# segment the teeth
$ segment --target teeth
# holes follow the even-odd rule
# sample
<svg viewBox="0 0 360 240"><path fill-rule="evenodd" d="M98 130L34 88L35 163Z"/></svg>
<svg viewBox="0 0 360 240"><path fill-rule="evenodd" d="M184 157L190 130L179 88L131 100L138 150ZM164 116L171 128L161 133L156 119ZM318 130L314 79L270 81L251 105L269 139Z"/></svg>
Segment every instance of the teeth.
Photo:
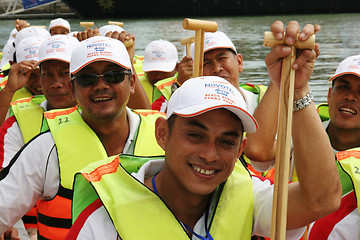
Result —
<svg viewBox="0 0 360 240"><path fill-rule="evenodd" d="M340 108L340 111L343 111L348 112L355 115L357 112L352 109L348 108Z"/></svg>
<svg viewBox="0 0 360 240"><path fill-rule="evenodd" d="M206 175L210 175L214 173L216 171L214 170L208 170L202 169L196 166L192 165L192 168L196 171L202 174Z"/></svg>
<svg viewBox="0 0 360 240"><path fill-rule="evenodd" d="M111 99L109 98L97 98L93 100L96 102L99 101L105 101Z"/></svg>

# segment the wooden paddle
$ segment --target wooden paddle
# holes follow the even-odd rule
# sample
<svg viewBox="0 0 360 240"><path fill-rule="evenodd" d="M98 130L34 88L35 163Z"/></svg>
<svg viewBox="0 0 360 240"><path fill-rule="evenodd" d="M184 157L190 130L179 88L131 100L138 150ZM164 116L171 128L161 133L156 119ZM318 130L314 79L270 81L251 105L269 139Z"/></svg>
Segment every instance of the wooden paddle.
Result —
<svg viewBox="0 0 360 240"><path fill-rule="evenodd" d="M291 139L292 120L293 108L294 85L295 79L295 70L291 67L296 57L296 49L314 49L315 45L315 35L312 35L307 41L301 42L296 39L296 42L292 48L291 54L282 60L282 66L280 92L280 103L278 121L277 140L277 144L275 164L275 172L274 189L272 214L271 239L276 240L286 240L286 234L287 209L288 201L288 191L289 169L290 161ZM264 37L264 47L274 47L278 45L285 45L285 40L277 41L271 32L265 32Z"/></svg>
<svg viewBox="0 0 360 240"><path fill-rule="evenodd" d="M124 26L124 23L122 22L112 21L108 21L108 25L116 25L122 27Z"/></svg>
<svg viewBox="0 0 360 240"><path fill-rule="evenodd" d="M195 41L195 37L193 36L187 38L181 39L181 44L185 46L186 48L186 56L191 57L191 44Z"/></svg>
<svg viewBox="0 0 360 240"><path fill-rule="evenodd" d="M207 32L216 32L217 30L217 23L213 21L208 21L191 19L185 18L183 22L183 28L189 30L194 30L195 32L195 37L194 58L194 63L193 68L194 70L193 77L196 77L203 76L203 61L204 53L203 55L204 43L204 33Z"/></svg>
<svg viewBox="0 0 360 240"><path fill-rule="evenodd" d="M91 27L94 26L94 22L80 22L80 26L85 27L85 30L87 30Z"/></svg>

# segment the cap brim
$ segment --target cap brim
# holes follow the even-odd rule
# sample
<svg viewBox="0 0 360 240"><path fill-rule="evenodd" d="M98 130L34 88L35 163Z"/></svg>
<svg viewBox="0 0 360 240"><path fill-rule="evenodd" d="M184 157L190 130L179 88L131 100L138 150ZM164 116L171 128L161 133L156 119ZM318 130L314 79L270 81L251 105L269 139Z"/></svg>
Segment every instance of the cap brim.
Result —
<svg viewBox="0 0 360 240"><path fill-rule="evenodd" d="M63 59L59 58L44 58L46 59L42 59L41 61L36 62L33 68L37 67L38 66L43 62L52 60L61 61L67 63L71 64L70 63L70 59L68 60Z"/></svg>
<svg viewBox="0 0 360 240"><path fill-rule="evenodd" d="M329 79L329 81L332 81L337 78L344 75L354 75L358 77L360 77L360 74L359 74L352 72L344 72L339 74L338 74Z"/></svg>
<svg viewBox="0 0 360 240"><path fill-rule="evenodd" d="M103 58L98 58L87 62L80 66L75 68L74 70L71 70L71 73L74 74L78 72L83 68L88 65L94 62L101 61L106 61L114 63L125 69L131 70L132 69L123 65L118 62L111 59Z"/></svg>
<svg viewBox="0 0 360 240"><path fill-rule="evenodd" d="M184 117L193 117L215 109L224 108L234 113L242 122L244 129L245 132L252 133L257 131L258 127L257 121L245 110L239 107L232 105L218 105L214 106L213 104L200 104L202 105L197 105L184 108L174 111L174 114Z"/></svg>

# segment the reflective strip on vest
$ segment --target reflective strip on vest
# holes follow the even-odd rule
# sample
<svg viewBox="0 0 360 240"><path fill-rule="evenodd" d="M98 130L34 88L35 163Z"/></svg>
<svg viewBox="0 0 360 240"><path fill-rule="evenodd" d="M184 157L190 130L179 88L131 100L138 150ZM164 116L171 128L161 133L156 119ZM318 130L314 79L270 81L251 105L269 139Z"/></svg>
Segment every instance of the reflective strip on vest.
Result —
<svg viewBox="0 0 360 240"><path fill-rule="evenodd" d="M33 97L28 98L24 98L10 103L11 108L11 112L15 115L17 123L18 123L25 143L26 143L35 136L40 133L43 123L43 117L44 109L32 101Z"/></svg>
<svg viewBox="0 0 360 240"><path fill-rule="evenodd" d="M349 175L351 179L353 184L358 206L359 206L360 200L360 148L354 148L345 151L337 152L336 156L343 170Z"/></svg>
<svg viewBox="0 0 360 240"><path fill-rule="evenodd" d="M28 98L33 96L33 94L25 87L22 88L16 91L14 95L13 94L12 102L16 102L14 101L24 98Z"/></svg>
<svg viewBox="0 0 360 240"><path fill-rule="evenodd" d="M170 210L155 193L151 191L128 173L119 162L122 161L120 157L113 157L104 161L103 165L86 168L79 177L83 177L89 181L95 189L108 212L121 239L149 239L149 236L158 239L175 239L189 239L185 230ZM252 181L246 169L237 161L233 172L227 180L220 188L221 194L211 219L210 232L214 239L250 239L252 229L254 201L253 196ZM93 172L100 168L103 169L96 174Z"/></svg>
<svg viewBox="0 0 360 240"><path fill-rule="evenodd" d="M175 84L177 77L178 74L176 72L175 76L158 81L154 86L156 87L154 91L154 101L158 99L161 95L165 97L166 100L169 100L170 96L171 96L172 92L171 88L174 82Z"/></svg>

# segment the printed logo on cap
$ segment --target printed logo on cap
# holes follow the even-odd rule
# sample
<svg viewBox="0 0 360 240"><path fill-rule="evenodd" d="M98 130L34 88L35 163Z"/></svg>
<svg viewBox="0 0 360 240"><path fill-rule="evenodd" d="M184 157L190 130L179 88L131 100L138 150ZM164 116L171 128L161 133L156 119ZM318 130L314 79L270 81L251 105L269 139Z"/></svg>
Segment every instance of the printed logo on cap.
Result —
<svg viewBox="0 0 360 240"><path fill-rule="evenodd" d="M111 44L105 42L105 40L101 40L88 44L86 47L92 52L88 52L87 54L87 58L100 57L113 57L113 55L112 51L107 51L106 47L107 48L111 48Z"/></svg>
<svg viewBox="0 0 360 240"><path fill-rule="evenodd" d="M223 101L227 103L228 104L234 105L236 104L235 101L228 97L231 95L234 96L235 94L232 88L227 85L221 82L215 82L215 81L211 83L205 83L205 89L209 91L213 91L213 93L205 93L204 99L210 100L214 100Z"/></svg>
<svg viewBox="0 0 360 240"><path fill-rule="evenodd" d="M55 40L48 43L47 45L49 49L46 50L46 54L52 53L55 52L66 52L66 48L64 47L66 43L63 41L59 39L60 40Z"/></svg>

